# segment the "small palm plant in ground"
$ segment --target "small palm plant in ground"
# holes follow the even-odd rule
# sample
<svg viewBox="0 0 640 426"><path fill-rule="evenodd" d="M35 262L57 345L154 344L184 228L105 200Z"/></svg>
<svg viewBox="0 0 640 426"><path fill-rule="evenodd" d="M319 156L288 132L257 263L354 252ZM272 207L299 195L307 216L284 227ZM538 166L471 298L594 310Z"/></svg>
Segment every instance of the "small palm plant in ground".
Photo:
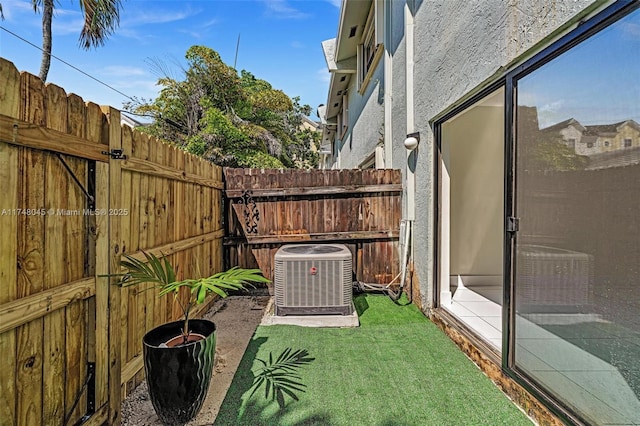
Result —
<svg viewBox="0 0 640 426"><path fill-rule="evenodd" d="M193 279L176 280L176 271L166 257L159 258L151 253L143 252L146 262L125 254L121 264L126 270L118 284L123 287L127 287L144 283L152 283L160 290L159 297L174 292L174 301L178 303L184 315L182 333L183 343L187 343L190 331L189 327L190 311L194 305L203 303L207 295L212 292L222 297L227 297L228 291L239 290L252 283L266 283L271 282L262 275L260 269L244 269L236 267L215 274L209 277ZM186 303L181 301L179 297L179 290L183 287L190 289L190 294Z"/></svg>
<svg viewBox="0 0 640 426"><path fill-rule="evenodd" d="M251 396L264 384L265 388L265 399L276 400L282 410L285 405L285 394L298 402L299 399L295 392L305 392L304 388L307 387L300 381L301 377L297 372L303 366L315 360L315 358L310 357L308 351L304 349L293 350L287 347L274 361L272 353L269 353L269 359L266 361L261 359L257 359L262 365L253 382Z"/></svg>

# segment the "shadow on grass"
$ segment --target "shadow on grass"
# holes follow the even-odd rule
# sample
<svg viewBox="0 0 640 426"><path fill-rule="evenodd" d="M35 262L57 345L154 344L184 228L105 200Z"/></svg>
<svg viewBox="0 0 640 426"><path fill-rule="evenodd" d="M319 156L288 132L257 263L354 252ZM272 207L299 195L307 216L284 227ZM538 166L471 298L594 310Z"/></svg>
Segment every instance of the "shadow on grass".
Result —
<svg viewBox="0 0 640 426"><path fill-rule="evenodd" d="M383 297L387 298L391 301L396 305L402 307L412 305L412 303L404 293L396 300L395 300L386 293L378 293L371 292L367 293L362 293L353 298L353 302L356 310L359 317L363 315L370 307L367 301L367 296L372 297L370 296Z"/></svg>
<svg viewBox="0 0 640 426"><path fill-rule="evenodd" d="M369 307L369 305L364 294L360 295L359 295L353 299L354 304L356 310L359 317L363 315L363 314Z"/></svg>
<svg viewBox="0 0 640 426"><path fill-rule="evenodd" d="M271 351L267 360L256 358L262 365L254 379L250 399L264 384L265 394L265 399L270 399L277 402L281 410L286 406L285 396L288 396L294 400L299 402L298 392L305 392L306 385L301 382L302 378L298 373L299 369L315 360L315 358L311 357L306 349L293 350L292 348L285 348L278 357L274 359L274 355Z"/></svg>
<svg viewBox="0 0 640 426"><path fill-rule="evenodd" d="M257 357L260 346L266 342L268 338L261 337L252 339L245 352L213 425L306 425L331 424L330 417L328 413L307 414L297 413L305 407L291 403L299 400L298 393L305 392L301 377L297 374L297 370L315 359L310 357L307 350L294 350L287 348L276 357L270 352L268 360L263 360ZM261 365L256 376L252 370L257 362ZM285 396L290 397L289 403L285 402Z"/></svg>
<svg viewBox="0 0 640 426"><path fill-rule="evenodd" d="M311 413L300 416L297 412L300 409L297 407L287 406L283 409L276 412L265 412L265 406L259 403L259 401L253 399L244 406L243 412L231 417L225 416L222 409L216 418L214 426L307 426L330 425L334 423L330 414L325 412L319 413Z"/></svg>

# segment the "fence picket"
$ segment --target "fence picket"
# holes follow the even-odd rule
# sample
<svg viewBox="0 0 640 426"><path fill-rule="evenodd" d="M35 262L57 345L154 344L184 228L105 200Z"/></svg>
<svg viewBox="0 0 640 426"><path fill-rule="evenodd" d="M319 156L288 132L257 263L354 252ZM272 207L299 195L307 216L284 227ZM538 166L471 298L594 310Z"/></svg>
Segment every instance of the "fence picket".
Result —
<svg viewBox="0 0 640 426"><path fill-rule="evenodd" d="M0 215L0 278L4 284L0 293L0 324L12 324L0 333L0 354L4 368L0 370L0 419L9 426L28 424L61 424L80 394L70 420L72 424L84 415L90 398L95 397L95 414L89 418L88 424L120 424L120 399L142 378L141 337L149 328L182 315L170 298L157 299L153 292L118 288L115 277L104 276L120 272L119 259L123 252L141 257L141 250L167 254L178 269L179 278L212 274L223 269L225 225L230 235L249 239L228 249L231 266L261 267L267 277L272 278L272 257L281 244L278 237L344 240L355 253L359 276L387 277L389 271L375 268L387 261L397 270L395 254L398 226L395 221L383 222L382 198L388 196L388 208L399 208L398 173L389 173L390 179L379 181L392 186L375 187L357 172L323 171L240 170L222 169L137 131L122 127L118 110L93 104L54 85L44 86L36 76L18 73L12 63L0 58L0 72L4 92L0 108L0 122L21 125L29 141L11 140L12 132L0 131L0 208L62 209L81 213L67 216L46 216ZM231 192L254 188L260 217L255 241L244 232L244 209L253 207L232 203L223 219L224 181ZM95 364L95 396L82 389L90 362ZM262 193L263 189L306 188L283 197ZM111 159L102 152L123 147L128 160ZM369 212L377 212L360 221L363 199L370 200ZM82 188L95 198L94 214L87 214L88 198ZM16 321L16 304L23 306L28 320ZM332 184L339 197L322 187ZM71 171L65 168L55 152L59 152ZM316 188L316 193L303 194L308 188ZM179 297L188 297L186 288Z"/></svg>
<svg viewBox="0 0 640 426"><path fill-rule="evenodd" d="M230 251L229 259L244 267L259 267L265 276L272 278L274 254L282 244L306 242L341 242L348 245L354 255L354 269L358 280L386 285L399 271L397 248L399 235L400 201L402 188L400 171L372 170L313 170L309 171L277 170L224 169L228 197L231 204L228 220L228 237L225 244ZM253 212L254 206L236 201L247 188L254 189L254 201L260 215L255 232L250 232L250 227L246 222L246 214Z"/></svg>

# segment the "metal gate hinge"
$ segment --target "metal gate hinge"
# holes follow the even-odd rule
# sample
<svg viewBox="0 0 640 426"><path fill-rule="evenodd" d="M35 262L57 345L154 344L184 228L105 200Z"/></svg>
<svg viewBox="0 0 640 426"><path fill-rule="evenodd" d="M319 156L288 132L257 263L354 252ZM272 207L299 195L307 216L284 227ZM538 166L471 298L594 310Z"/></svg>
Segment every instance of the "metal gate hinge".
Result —
<svg viewBox="0 0 640 426"><path fill-rule="evenodd" d="M519 218L513 217L508 217L507 220L507 232L518 232L519 230Z"/></svg>
<svg viewBox="0 0 640 426"><path fill-rule="evenodd" d="M124 160L128 159L127 155L124 154L124 150L122 149L112 149L109 151L102 151L102 154L110 156L111 159Z"/></svg>

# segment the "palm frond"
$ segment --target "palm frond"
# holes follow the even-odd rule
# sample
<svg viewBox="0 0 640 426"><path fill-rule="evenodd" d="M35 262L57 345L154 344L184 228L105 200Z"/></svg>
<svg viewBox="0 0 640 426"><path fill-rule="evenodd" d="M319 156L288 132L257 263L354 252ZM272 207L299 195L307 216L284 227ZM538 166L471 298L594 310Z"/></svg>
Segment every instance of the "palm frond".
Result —
<svg viewBox="0 0 640 426"><path fill-rule="evenodd" d="M224 297L228 295L226 290L239 290L244 288L252 283L267 283L271 281L263 277L259 269L243 269L234 267L226 271L219 272L209 277L197 279L188 279L170 282L164 286L160 294L163 295L173 291L177 291L182 287L189 287L193 296L198 303L202 303L207 295L212 292Z"/></svg>
<svg viewBox="0 0 640 426"><path fill-rule="evenodd" d="M299 369L316 359L311 357L306 349L299 349L294 351L290 348L286 348L274 361L272 352L267 360L257 359L262 365L259 372L255 376L250 397L264 384L264 397L273 401L277 401L281 410L285 405L285 394L297 402L299 399L297 393L301 392L305 392L306 385L301 382L302 378L298 373Z"/></svg>
<svg viewBox="0 0 640 426"><path fill-rule="evenodd" d="M183 312L184 320L183 334L187 336L189 332L189 313L192 305L203 303L209 293L214 293L222 297L227 297L227 291L242 289L254 282L259 283L267 283L271 281L263 277L259 269L243 269L236 267L215 274L205 278L177 280L174 268L165 256L158 257L152 253L143 252L144 261L125 254L119 264L128 271L123 274L114 274L109 276L117 276L121 278L117 284L124 287L145 283L154 283L159 289L159 297L175 292L175 300L180 306ZM178 292L183 287L187 287L190 291L190 300L183 304L178 297Z"/></svg>
<svg viewBox="0 0 640 426"><path fill-rule="evenodd" d="M119 17L121 5L121 0L81 0L80 5L84 18L84 22L79 41L81 46L86 49L103 45L108 36L112 34L119 25Z"/></svg>
<svg viewBox="0 0 640 426"><path fill-rule="evenodd" d="M121 278L117 285L124 287L146 283L153 283L163 288L167 286L171 283L171 277L175 277L175 272L169 262L165 260L165 264L156 256L149 253L143 252L146 262L126 254L120 265L128 271L124 274L119 274Z"/></svg>

